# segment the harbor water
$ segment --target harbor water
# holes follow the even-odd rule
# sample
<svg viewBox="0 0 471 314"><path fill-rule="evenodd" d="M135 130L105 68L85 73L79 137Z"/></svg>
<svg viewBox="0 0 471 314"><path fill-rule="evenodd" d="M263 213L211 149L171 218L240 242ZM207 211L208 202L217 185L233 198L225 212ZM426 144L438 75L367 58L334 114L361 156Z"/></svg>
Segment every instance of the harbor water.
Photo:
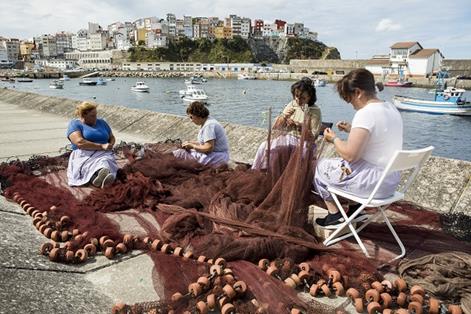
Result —
<svg viewBox="0 0 471 314"><path fill-rule="evenodd" d="M184 116L186 107L179 94L179 90L185 89L184 78L170 79L148 78L143 80L150 88L150 93L139 93L129 90L138 80L134 78L116 78L115 81L110 81L104 86L79 86L79 78L64 82L64 89L52 89L48 87L52 80L35 80L30 83L14 83L0 82L0 88L13 88L20 91L24 91L79 100L91 100L102 104L119 105L134 108L174 114ZM224 121L263 128L267 126L267 108L272 107L275 114L279 113L291 98L290 89L291 81L249 80L210 79L205 83L201 85L209 97L209 108L212 116L219 120ZM433 155L471 161L471 117L465 117L446 115L438 115L410 112L401 112L404 123L404 148L409 149L420 148L430 145L436 146ZM352 106L340 99L334 88L333 84L317 88L317 104L322 109L323 122L336 122L340 120L351 121L354 114ZM400 95L425 98L434 98L429 89L417 88L395 88L387 87L378 95L382 100L391 101L394 95ZM471 100L471 93L467 92L464 97ZM340 136L345 138L344 134L337 132Z"/></svg>

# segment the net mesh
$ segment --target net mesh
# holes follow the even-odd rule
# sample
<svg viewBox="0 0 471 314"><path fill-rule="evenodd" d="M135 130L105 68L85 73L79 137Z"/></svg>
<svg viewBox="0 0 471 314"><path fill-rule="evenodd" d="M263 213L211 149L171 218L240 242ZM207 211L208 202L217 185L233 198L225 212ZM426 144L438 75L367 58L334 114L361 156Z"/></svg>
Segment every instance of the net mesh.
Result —
<svg viewBox="0 0 471 314"><path fill-rule="evenodd" d="M301 136L294 146L287 130L278 127L271 137L282 144L271 147L269 165L265 171L252 170L245 164L231 170L226 166L215 168L203 166L196 162L176 159L170 152L179 146L179 140L144 145L130 144L118 145L115 150L120 166L116 182L106 189L94 189L89 187L69 188L66 181L67 153L57 157L36 156L25 162L13 161L0 165L0 181L6 197L16 200L37 220L33 222L40 232L62 244L57 257L45 248L50 259L62 262L77 261L79 249L91 242L109 258L133 248L146 249L154 264L153 276L154 288L162 300L124 306L127 312L142 313L194 310L200 300L206 302L211 294L221 297L225 292L221 290L226 284L235 285L230 276L213 276L209 259L224 258L228 263L225 269L231 269L236 280L243 280L250 289L231 301L240 313L264 312L279 313L297 308L312 312L318 312L299 298L295 290L286 283L289 277L302 271L297 263L306 262L310 269L308 278L298 289L309 291L309 287L320 279L329 279L329 272L333 267L340 272L343 286L357 288L363 295L373 281L383 279L378 267L386 261L379 253L376 259L367 259L352 242L344 241L332 248L326 248L314 237L312 225L306 220L309 204L322 204L310 191L316 162L317 146L305 121ZM407 203L400 203L391 208L400 235L409 251L419 247L426 253L445 252L456 246L457 240L443 232L442 221L458 230L469 229L451 222L453 217L418 209ZM373 224L362 232L362 237L391 245L395 242L382 224ZM176 291L186 295L190 285L202 276L211 277L211 283L196 296L174 299ZM205 256L203 263L175 256L179 246L195 256ZM117 214L137 222L139 228L124 226L116 221ZM269 276L258 262L267 258L277 270ZM467 254L471 251L469 243L459 243L461 250ZM162 246L163 242L172 244L167 252ZM68 251L72 251L76 259L67 256ZM106 235L112 242L106 244Z"/></svg>

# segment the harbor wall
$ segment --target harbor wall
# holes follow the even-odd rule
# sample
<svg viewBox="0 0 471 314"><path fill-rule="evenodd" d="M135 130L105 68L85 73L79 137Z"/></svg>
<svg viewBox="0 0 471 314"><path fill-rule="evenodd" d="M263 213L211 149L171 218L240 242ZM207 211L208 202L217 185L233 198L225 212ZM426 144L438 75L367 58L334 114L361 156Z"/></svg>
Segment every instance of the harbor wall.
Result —
<svg viewBox="0 0 471 314"><path fill-rule="evenodd" d="M424 166L417 179L406 195L406 200L413 202L423 207L447 213L461 212L471 216L471 162L440 157L432 156ZM134 134L151 142L165 141L167 139L180 139L185 140L195 138L198 130L196 126L186 117L144 110L133 109L120 106L100 104L99 109L99 115L107 120L114 130ZM0 89L0 101L26 108L59 115L69 118L73 118L76 104L80 101L6 89ZM251 162L260 143L266 139L266 130L221 121L226 130L231 149L231 157L234 161L247 163ZM333 156L333 145L326 145L322 156ZM424 148L428 143L423 143Z"/></svg>

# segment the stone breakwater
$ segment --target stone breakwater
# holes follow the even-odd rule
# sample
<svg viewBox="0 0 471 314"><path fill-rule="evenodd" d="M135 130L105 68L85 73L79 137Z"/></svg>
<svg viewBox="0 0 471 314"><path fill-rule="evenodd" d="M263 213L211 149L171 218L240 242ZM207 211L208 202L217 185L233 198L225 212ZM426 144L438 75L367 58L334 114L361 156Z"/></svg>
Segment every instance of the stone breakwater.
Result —
<svg viewBox="0 0 471 314"><path fill-rule="evenodd" d="M471 216L471 162L433 156L424 166L417 179L406 195L406 200L413 202L423 207L446 213L465 213ZM100 115L105 118L116 131L134 134L151 142L165 141L167 139L184 139L196 137L197 129L187 118L179 116L112 105L100 105L99 109ZM74 110L79 101L30 93L16 91L3 88L0 92L0 111L2 102L70 118L74 117ZM266 140L266 131L260 128L251 127L225 122L221 122L226 129L231 149L231 156L234 161L250 163L260 143ZM326 145L322 156L333 156L333 149L332 145Z"/></svg>

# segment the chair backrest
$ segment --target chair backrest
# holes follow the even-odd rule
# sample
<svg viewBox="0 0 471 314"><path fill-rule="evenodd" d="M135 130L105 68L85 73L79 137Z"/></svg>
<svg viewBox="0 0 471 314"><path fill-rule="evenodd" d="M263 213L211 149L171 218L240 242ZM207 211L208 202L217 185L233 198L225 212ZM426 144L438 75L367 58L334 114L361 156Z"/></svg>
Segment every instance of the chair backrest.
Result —
<svg viewBox="0 0 471 314"><path fill-rule="evenodd" d="M405 193L415 179L423 164L427 161L431 154L434 148L433 146L430 146L422 149L412 150L399 150L393 155L385 168L384 172L374 189L372 193L369 198L369 201L374 198L374 196L382 184L385 178L390 174L397 171L411 170L408 176L405 180L405 184L401 189L401 193Z"/></svg>

